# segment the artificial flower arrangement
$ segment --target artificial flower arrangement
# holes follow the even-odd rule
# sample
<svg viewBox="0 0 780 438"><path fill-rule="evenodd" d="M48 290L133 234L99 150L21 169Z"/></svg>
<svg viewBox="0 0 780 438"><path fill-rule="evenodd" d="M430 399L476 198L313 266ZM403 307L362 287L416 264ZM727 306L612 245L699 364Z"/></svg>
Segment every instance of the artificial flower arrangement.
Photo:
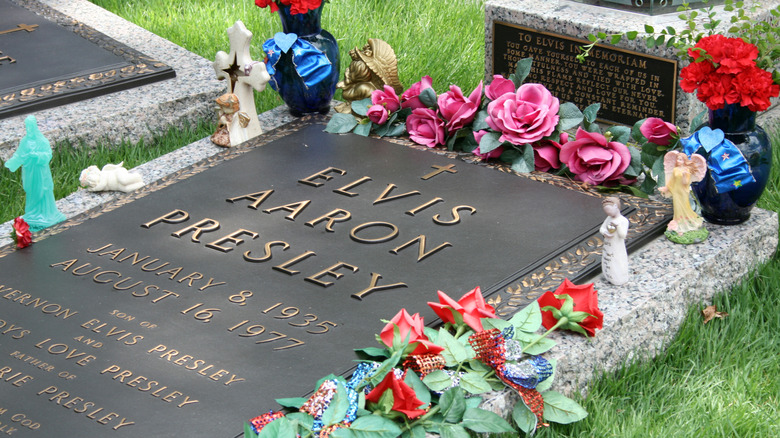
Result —
<svg viewBox="0 0 780 438"><path fill-rule="evenodd" d="M24 248L28 246L32 243L32 235L29 226L25 220L21 216L14 219L12 226L12 230L9 234L19 249Z"/></svg>
<svg viewBox="0 0 780 438"><path fill-rule="evenodd" d="M510 164L513 171L524 174L535 170L569 176L578 181L610 190L622 190L642 196L648 196L632 185L647 170L643 168L640 150L626 145L631 137L631 128L616 125L603 133L595 121L601 104L593 104L581 111L572 102L561 103L544 85L524 82L531 70L532 58L519 60L515 72L508 79L496 74L491 83L485 86L481 82L467 97L458 85L451 85L448 91L437 96L432 87L432 79L426 76L398 96L391 87L385 86L383 90L375 90L370 98L352 103L357 118L349 114L334 114L325 130L332 133L352 132L360 135L397 136L407 134L413 142L433 148L446 146L450 150L474 153L484 160L495 159Z"/></svg>
<svg viewBox="0 0 780 438"><path fill-rule="evenodd" d="M329 0L255 0L256 6L263 8L270 7L270 12L275 12L279 10L279 6L290 6L290 13L294 15L299 14L303 14L320 7L323 3L327 3Z"/></svg>
<svg viewBox="0 0 780 438"><path fill-rule="evenodd" d="M597 293L592 284L576 286L567 279L554 292L548 292L507 321L497 318L493 307L484 301L479 286L456 301L443 292L438 292L439 303L427 303L444 323L438 330L426 326L420 314L410 315L404 308L389 321L376 338L381 346L355 350L362 359L349 379L329 374L318 382L312 397L281 399L276 401L290 412L272 411L255 418L245 425L245 438L346 437L378 438L423 437L429 432L449 436L469 436L469 431L477 433L532 432L547 422L569 423L581 420L588 414L580 405L551 388L554 379L556 360L541 357L556 344L545 336L557 329L569 329L591 336L602 327L603 315L598 308ZM522 400L513 409L511 422L492 412L479 408L484 394L506 388L516 391ZM536 334L542 325L548 329L542 336Z"/></svg>

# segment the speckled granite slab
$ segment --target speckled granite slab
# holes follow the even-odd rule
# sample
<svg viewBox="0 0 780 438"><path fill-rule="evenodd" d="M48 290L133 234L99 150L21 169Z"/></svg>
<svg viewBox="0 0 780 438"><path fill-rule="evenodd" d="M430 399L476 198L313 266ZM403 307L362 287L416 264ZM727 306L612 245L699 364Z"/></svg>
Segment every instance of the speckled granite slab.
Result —
<svg viewBox="0 0 780 438"><path fill-rule="evenodd" d="M60 140L67 139L91 144L103 137L115 142L122 139L136 141L141 137L162 131L171 126L181 126L190 121L213 116L213 99L224 91L225 85L216 79L209 61L139 27L85 0L39 0L44 4L108 36L153 58L163 61L175 70L176 78L102 96L64 106L35 112L39 127L47 138ZM0 120L0 158L6 160L16 147L20 138L24 135L23 115Z"/></svg>
<svg viewBox="0 0 780 438"><path fill-rule="evenodd" d="M494 68L494 38L493 31L495 22L526 27L541 32L546 32L586 40L587 35L601 31L612 34L635 30L641 31L646 23L657 29L673 26L679 29L684 23L678 19L676 13L651 16L628 11L589 5L568 0L488 0L485 7L485 68L487 80L491 80ZM677 98L676 117L675 123L686 129L691 120L706 107L692 95L681 91L678 84L676 94ZM623 40L616 47L654 56L677 60L672 49L658 48L648 49L642 37L633 41ZM762 1L756 12L757 17L766 14L768 9L780 4L778 0ZM715 6L719 16L727 26L729 14L722 11L724 6Z"/></svg>

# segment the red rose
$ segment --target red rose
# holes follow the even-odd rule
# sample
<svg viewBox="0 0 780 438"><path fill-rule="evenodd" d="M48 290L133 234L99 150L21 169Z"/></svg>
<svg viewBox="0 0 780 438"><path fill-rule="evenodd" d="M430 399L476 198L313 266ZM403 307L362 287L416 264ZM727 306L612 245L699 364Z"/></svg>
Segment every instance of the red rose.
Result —
<svg viewBox="0 0 780 438"><path fill-rule="evenodd" d="M496 318L495 309L484 301L480 287L477 287L466 294L457 302L452 299L442 291L438 291L439 303L428 302L428 304L441 319L446 323L459 324L463 322L476 331L482 331L481 318Z"/></svg>
<svg viewBox="0 0 780 438"><path fill-rule="evenodd" d="M392 347L395 334L395 327L398 326L398 335L401 341L405 340L409 335L409 347L414 349L408 354L416 355L423 354L437 354L443 351L443 347L433 344L424 333L424 325L423 318L417 313L410 315L405 309L401 309L383 329L380 334L380 338L385 345Z"/></svg>
<svg viewBox="0 0 780 438"><path fill-rule="evenodd" d="M24 248L28 246L32 243L32 236L30 231L29 226L26 222L22 217L16 217L13 222L13 229L12 236L17 245L18 248Z"/></svg>
<svg viewBox="0 0 780 438"><path fill-rule="evenodd" d="M402 380L397 378L394 372L390 371L385 377L380 384L373 389L366 397L366 400L374 403L378 403L382 395L388 390L392 392L393 398L393 405L392 410L403 413L409 418L413 419L422 415L427 411L419 408L425 404L417 398L414 390L410 387Z"/></svg>
<svg viewBox="0 0 780 438"><path fill-rule="evenodd" d="M558 287L554 293L549 291L540 296L537 301L540 307L551 306L557 309L561 309L565 300L556 297L555 295L567 294L574 300L574 306L572 312L584 312L591 315L579 322L579 326L587 332L589 336L595 336L595 329L602 329L603 323L603 314L598 307L598 292L593 288L593 283L582 285L575 285L567 279ZM542 311L542 325L549 330L559 321L553 315L552 311Z"/></svg>

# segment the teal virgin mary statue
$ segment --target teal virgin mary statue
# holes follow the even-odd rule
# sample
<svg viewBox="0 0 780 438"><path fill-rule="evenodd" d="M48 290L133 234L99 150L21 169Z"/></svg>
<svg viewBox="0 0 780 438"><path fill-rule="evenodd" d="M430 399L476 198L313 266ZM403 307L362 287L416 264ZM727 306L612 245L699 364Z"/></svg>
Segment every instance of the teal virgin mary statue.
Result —
<svg viewBox="0 0 780 438"><path fill-rule="evenodd" d="M31 231L38 231L65 220L65 215L58 210L55 201L53 191L54 186L49 164L52 157L52 151L50 143L39 130L34 116L30 115L25 119L26 133L12 157L4 165L13 172L22 166L22 182L26 197L24 220L29 224Z"/></svg>

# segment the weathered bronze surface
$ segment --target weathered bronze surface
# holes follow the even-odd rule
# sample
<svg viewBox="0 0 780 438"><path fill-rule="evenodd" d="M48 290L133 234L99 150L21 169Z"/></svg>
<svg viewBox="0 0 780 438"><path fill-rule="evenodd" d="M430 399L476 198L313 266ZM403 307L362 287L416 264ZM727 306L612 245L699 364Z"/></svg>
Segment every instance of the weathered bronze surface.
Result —
<svg viewBox="0 0 780 438"><path fill-rule="evenodd" d="M559 99L577 104L581 109L593 103L601 103L600 120L613 123L632 125L637 121L647 117L657 117L671 121L675 121L677 66L676 61L625 50L597 46L583 64L574 59L582 46L588 41L495 21L493 32L493 73L507 76L515 71L517 60L533 57L533 66L527 81L543 84Z"/></svg>
<svg viewBox="0 0 780 438"><path fill-rule="evenodd" d="M168 66L120 43L93 29L66 16L39 2L30 0L0 0L0 118L27 113L175 77L175 72Z"/></svg>
<svg viewBox="0 0 780 438"><path fill-rule="evenodd" d="M434 316L426 304L441 289L456 298L478 285L504 316L541 294L555 278L581 279L599 265L599 226L603 218L600 196L583 185L538 174L520 177L502 168L474 164L469 157L360 136L323 134L324 118L311 117L256 138L103 207L46 230L28 249L0 249L0 421L17 429L13 436L143 437L236 436L247 419L276 407L274 398L306 395L319 378L329 373L349 373L355 348L375 345L374 334L402 307L434 324ZM661 205L633 200L623 212L633 222L628 245L635 247L662 229L670 213ZM24 428L11 418L31 420L36 429Z"/></svg>

